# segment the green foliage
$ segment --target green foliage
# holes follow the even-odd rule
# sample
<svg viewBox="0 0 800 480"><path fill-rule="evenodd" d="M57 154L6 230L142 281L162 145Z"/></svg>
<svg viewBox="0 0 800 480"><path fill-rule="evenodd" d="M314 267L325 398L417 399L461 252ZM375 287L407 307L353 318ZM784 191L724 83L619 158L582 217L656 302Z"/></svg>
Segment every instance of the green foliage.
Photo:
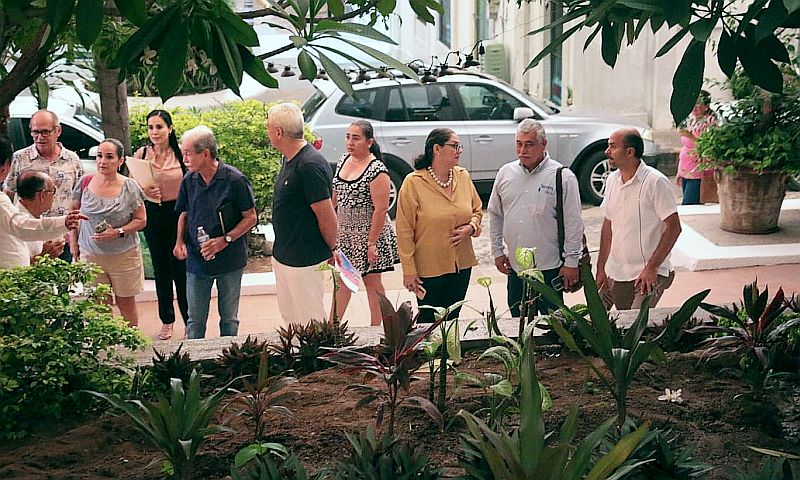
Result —
<svg viewBox="0 0 800 480"><path fill-rule="evenodd" d="M277 372L291 372L297 375L306 375L329 367L330 363L320 358L329 348L340 346L346 347L354 345L357 339L354 333L349 332L347 321L335 325L326 321L318 321L312 319L307 325L290 324L286 327L279 327L279 344L269 348L276 356Z"/></svg>
<svg viewBox="0 0 800 480"><path fill-rule="evenodd" d="M255 375L259 373L259 367L263 353L268 351L268 345L266 340L259 342L257 338L252 337L248 335L244 342L240 344L236 342L231 342L230 346L223 348L221 353L218 357L214 359L214 366L215 372L223 377L227 380L248 375Z"/></svg>
<svg viewBox="0 0 800 480"><path fill-rule="evenodd" d="M294 453L289 453L281 444L255 444L244 447L236 456L235 465L231 467L231 475L234 480L323 480L328 478L327 472L321 472L313 476L308 474L300 461Z"/></svg>
<svg viewBox="0 0 800 480"><path fill-rule="evenodd" d="M253 100L228 103L220 107L202 111L191 110L179 107L167 109L172 115L175 132L179 137L187 130L201 124L208 126L214 133L218 144L219 158L224 162L236 167L250 180L256 200L256 208L260 213L271 210L275 179L280 167L281 154L270 144L266 129L267 110L274 104L266 104ZM146 125L146 116L152 108L145 106L137 106L130 110L130 130L132 145L145 145L148 141ZM306 126L306 139L313 142L314 136Z"/></svg>
<svg viewBox="0 0 800 480"><path fill-rule="evenodd" d="M254 441L258 441L262 438L267 425L266 416L271 413L276 413L292 417L291 411L283 405L293 394L287 389L297 381L291 377L269 377L269 356L267 348L262 348L259 357L258 371L255 383L244 379L244 387L242 391L236 391L233 400L227 405L236 409L236 415L244 416L252 425Z"/></svg>
<svg viewBox="0 0 800 480"><path fill-rule="evenodd" d="M681 0L677 2L645 1L563 0L564 16L527 34L550 33L555 25L568 25L563 34L549 40L527 67L532 68L558 48L578 31L587 28L591 30L586 45L600 37L602 58L609 66L613 67L625 41L627 45L634 44L645 30L657 31L671 29L674 33L655 55L660 57L678 45L685 45L685 51L673 77L673 91L670 103L672 114L676 124L688 116L700 91L705 69L705 53L709 46L715 46L717 61L724 74L731 77L738 63L742 66L744 73L755 84L771 92L780 93L784 90L781 67L791 62L787 48L789 42L783 35L785 28L798 28L800 24L800 3L794 0L749 2L746 13L739 3L713 3ZM716 28L721 31L719 38L711 34ZM680 42L688 37L690 42Z"/></svg>
<svg viewBox="0 0 800 480"><path fill-rule="evenodd" d="M699 461L693 457L694 445L690 444L678 449L678 437L670 437L670 431L653 428L646 436L624 464L625 466L638 464L638 467L621 478L625 480L647 480L655 478L661 480L686 480L694 478L706 478L712 467ZM636 423L628 416L619 430L611 428L599 448L599 452L604 453L609 451L624 437L637 429Z"/></svg>
<svg viewBox="0 0 800 480"><path fill-rule="evenodd" d="M368 427L366 431L356 435L347 433L347 438L350 443L349 458L337 461L331 472L331 480L434 480L439 478L440 470L430 465L428 455L422 451L420 445L413 448L386 432L378 440L372 428Z"/></svg>
<svg viewBox="0 0 800 480"><path fill-rule="evenodd" d="M572 408L555 442L548 446L542 414L542 395L535 366L534 355L533 325L528 325L523 334L523 354L520 373L521 381L520 428L512 435L495 431L473 415L463 410L458 414L464 418L469 432L462 436L462 451L459 463L466 471L464 479L489 480L556 480L601 479L616 478L638 466L634 465L617 470L647 434L648 426L644 425L618 442L613 448L591 465L592 454L614 422L614 418L607 420L597 429L588 435L576 448L573 444L578 428L578 407Z"/></svg>
<svg viewBox="0 0 800 480"><path fill-rule="evenodd" d="M388 436L394 438L395 416L397 408L404 403L423 410L443 428L444 420L439 410L426 398L413 396L407 397L401 396L401 392L408 392L410 383L419 379L411 374L421 366L423 361L418 354L422 343L443 321L443 317L439 317L431 324L423 328L415 329L416 318L412 313L410 301L403 303L397 311L385 296L379 296L384 332L383 343L374 354L366 353L355 347L336 348L321 357L325 360L343 366L345 371L361 372L366 378L380 380L381 386L375 386L367 383L352 385L346 387L363 393L364 397L357 403L357 407L379 401L375 424L381 425L387 408L389 413L388 428Z"/></svg>
<svg viewBox="0 0 800 480"><path fill-rule="evenodd" d="M182 380L186 384L190 379L191 375L195 368L188 352L181 353L182 343L178 349L168 355L160 352L154 348L153 367L152 365L150 380L155 383L156 390L160 392L165 392L169 391L172 377Z"/></svg>
<svg viewBox="0 0 800 480"><path fill-rule="evenodd" d="M430 372L431 378L437 371L439 376L438 385L438 394L437 407L440 413L445 414L447 391L447 371L461 362L461 353L460 332L458 318L453 318L448 325L447 321L450 317L451 313L462 306L466 301L462 300L446 308L425 306L420 307L434 310L434 323L439 324L440 336L441 340L438 350L439 357L438 362L438 368L434 370L435 363L429 361ZM443 341L445 348L440 348Z"/></svg>
<svg viewBox="0 0 800 480"><path fill-rule="evenodd" d="M212 419L227 390L227 385L209 397L200 398L200 374L195 370L191 375L187 390L185 390L183 381L176 378L171 379L169 400L161 393L156 403L144 403L138 400L123 400L119 395L90 391L89 393L106 401L112 406L121 410L129 416L135 428L141 432L148 440L163 452L175 476L180 479L187 479L191 478L194 459L200 447L209 435L225 429L220 426L211 424Z"/></svg>
<svg viewBox="0 0 800 480"><path fill-rule="evenodd" d="M38 422L48 422L84 412L92 405L79 391L89 388L121 393L129 392L131 379L128 373L133 363L130 351L140 348L145 342L144 338L121 318L112 316L110 307L99 301L110 293L108 287L102 285L96 288L85 287L83 297L71 298L76 284L88 285L98 274L97 266L80 263L70 264L58 259L43 258L31 267L0 270L0 439L18 438L25 435L28 429Z"/></svg>
<svg viewBox="0 0 800 480"><path fill-rule="evenodd" d="M627 409L627 391L641 365L650 358L663 358L663 352L659 344L662 339L671 340L691 318L697 308L711 290L706 290L691 297L683 305L670 319L665 328L658 337L652 340L642 339L648 324L649 312L649 296L645 297L637 318L628 330L624 331L611 320L601 299L589 265L581 265L581 275L587 300L590 322L565 306L554 290L549 286L537 281L531 282L532 288L540 293L552 303L558 305L563 316L573 322L594 353L599 356L611 374L604 374L585 353L583 349L564 325L558 316L552 315L548 317L548 322L569 349L579 354L616 400L620 422L626 417Z"/></svg>

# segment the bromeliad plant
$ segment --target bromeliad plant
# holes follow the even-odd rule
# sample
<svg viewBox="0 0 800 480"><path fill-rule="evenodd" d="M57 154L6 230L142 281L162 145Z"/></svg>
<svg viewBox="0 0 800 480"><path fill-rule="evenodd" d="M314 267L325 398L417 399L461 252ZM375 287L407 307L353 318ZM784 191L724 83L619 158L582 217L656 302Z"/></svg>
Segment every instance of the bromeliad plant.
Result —
<svg viewBox="0 0 800 480"><path fill-rule="evenodd" d="M356 405L361 406L379 401L376 419L376 424L381 426L385 414L388 409L388 435L394 438L395 417L398 407L404 403L424 410L443 428L444 422L443 417L432 403L426 398L414 396L404 397L402 393L407 393L411 382L419 379L412 374L424 363L419 354L421 342L442 323L443 318L439 318L424 328L415 329L416 317L412 315L411 302L404 302L397 311L385 296L379 296L384 332L384 340L374 353L366 353L353 346L336 349L322 356L324 360L343 366L345 371L364 373L367 378L376 379L382 383L381 387L365 384L350 385L346 388L357 390L365 395Z"/></svg>
<svg viewBox="0 0 800 480"><path fill-rule="evenodd" d="M172 472L175 477L182 480L192 478L192 470L196 454L208 435L227 429L210 423L230 384L206 398L200 397L200 373L193 371L188 384L188 390L184 389L183 381L176 378L171 379L169 400L161 393L156 403L143 403L138 400L124 400L118 395L91 391L87 393L103 399L113 406L120 409L129 416L137 430L144 434L146 438L163 451L166 457L165 471Z"/></svg>
<svg viewBox="0 0 800 480"><path fill-rule="evenodd" d="M608 452L600 457L592 466L592 454L615 421L613 417L587 436L576 448L573 444L578 428L578 407L572 408L554 444L548 446L542 413L542 394L536 371L534 358L533 323L523 331L523 352L521 368L520 428L511 436L504 432L496 432L472 414L462 410L459 414L466 422L469 433L462 436L462 453L459 463L466 471L465 480L568 480L620 478L623 474L636 468L638 464L626 467L612 477L613 473L622 465L647 434L649 428L646 424L623 438Z"/></svg>
<svg viewBox="0 0 800 480"><path fill-rule="evenodd" d="M649 313L649 296L645 297L637 318L627 331L623 331L621 327L609 318L609 314L603 304L589 266L581 265L581 274L588 306L590 321L566 307L553 289L549 286L537 281L530 282L532 288L540 293L555 305L559 306L561 314L575 323L578 330L595 354L600 357L611 375L604 374L584 352L572 335L556 315L549 316L547 320L550 325L569 349L580 355L615 399L617 406L617 415L620 422L625 420L627 412L627 391L638 370L644 362L652 358L657 359L665 356L659 344L663 339L674 338L677 334L690 319L697 308L711 290L706 290L695 295L686 301L678 311L674 313L659 336L652 340L643 340L643 335L648 325Z"/></svg>

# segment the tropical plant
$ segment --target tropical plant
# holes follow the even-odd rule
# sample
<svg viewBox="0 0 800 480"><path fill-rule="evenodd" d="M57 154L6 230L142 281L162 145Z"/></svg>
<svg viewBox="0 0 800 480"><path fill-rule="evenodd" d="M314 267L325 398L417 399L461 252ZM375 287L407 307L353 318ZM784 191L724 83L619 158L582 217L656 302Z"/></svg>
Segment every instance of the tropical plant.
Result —
<svg viewBox="0 0 800 480"><path fill-rule="evenodd" d="M439 348L435 351L439 354L438 362L429 362L431 381L432 385L434 374L438 371L438 396L436 405L440 413L445 414L447 391L447 372L461 362L461 350L459 321L457 317L448 322L446 321L452 312L461 307L466 301L462 300L446 308L425 306L419 307L434 310L434 320L439 326L441 341L428 344L432 345L438 343ZM432 393L429 388L429 400L433 402Z"/></svg>
<svg viewBox="0 0 800 480"><path fill-rule="evenodd" d="M233 480L323 480L328 478L328 473L324 470L315 475L308 475L302 463L296 455L287 451L283 445L272 443L260 443L252 444L242 448L236 455L234 465L230 467Z"/></svg>
<svg viewBox="0 0 800 480"><path fill-rule="evenodd" d="M210 423L219 405L228 389L229 384L208 397L200 398L200 372L192 371L187 390L184 389L183 381L176 378L171 379L169 400L162 394L158 394L158 401L154 403L144 403L138 400L123 400L119 395L90 391L88 393L104 400L112 406L121 409L133 422L134 427L142 433L146 438L163 452L166 458L166 470L173 472L175 477L182 479L192 479L192 470L196 454L208 435L227 429Z"/></svg>
<svg viewBox="0 0 800 480"><path fill-rule="evenodd" d="M384 336L382 343L374 353L366 353L354 346L335 349L321 357L325 360L340 365L347 371L359 372L382 383L381 387L365 384L349 385L348 389L357 390L365 395L356 406L367 405L379 400L376 419L376 424L381 425L385 414L388 409L388 437L394 437L395 417L398 407L403 403L425 410L442 428L444 423L441 413L428 399L421 397L400 395L408 392L410 383L419 379L412 375L423 363L418 354L423 340L431 334L443 321L443 316L424 328L415 329L416 318L412 313L411 302L404 302L397 311L385 296L379 296Z"/></svg>
<svg viewBox="0 0 800 480"><path fill-rule="evenodd" d="M770 302L768 288L760 292L756 281L743 286L743 300L741 305L733 304L731 308L702 303L700 307L712 314L717 324L698 326L688 332L720 335L706 340L706 349L703 353L704 358L711 359L723 356L741 357L747 355L753 355L765 369L770 364L769 349L788 351L788 336L791 331L800 329L800 318L790 318L784 322L780 321L781 315L789 306L782 288L780 287ZM719 319L723 319L733 326L719 325Z"/></svg>
<svg viewBox="0 0 800 480"><path fill-rule="evenodd" d="M366 431L358 434L346 434L350 443L349 458L337 461L331 472L331 480L434 480L439 478L440 470L435 467L431 466L428 455L423 452L419 445L413 448L386 432L378 439L373 429L369 426Z"/></svg>
<svg viewBox="0 0 800 480"><path fill-rule="evenodd" d="M748 446L754 451L768 456L761 465L749 465L743 468L735 467L728 469L729 478L732 480L795 480L797 477L793 470L791 461L795 461L800 460L798 456L784 452L768 449Z"/></svg>
<svg viewBox="0 0 800 480"><path fill-rule="evenodd" d="M531 288L531 282L535 281L544 282L544 276L540 269L537 268L535 258L536 247L518 247L515 252L515 259L520 268L520 272L516 273L523 282L523 289L520 304L520 313L518 334L517 338L521 338L526 325L532 323L537 313L536 302L540 296Z"/></svg>
<svg viewBox="0 0 800 480"><path fill-rule="evenodd" d="M158 391L164 392L169 391L172 377L182 380L185 384L189 382L192 372L197 368L200 372L200 367L194 365L188 352L181 353L182 343L177 349L169 354L163 353L154 348L154 354L150 378Z"/></svg>
<svg viewBox="0 0 800 480"><path fill-rule="evenodd" d="M638 467L622 477L623 480L645 480L655 478L661 480L685 480L695 478L706 478L712 467L697 460L693 455L695 447L692 443L678 449L678 436L670 437L670 432L654 427L645 437L623 465L631 465L638 464ZM620 439L636 430L638 425L629 416L619 429L611 429L601 443L598 452L603 453L608 452L618 443Z"/></svg>
<svg viewBox="0 0 800 480"><path fill-rule="evenodd" d="M534 355L533 324L527 326L523 334L523 354L521 369L520 428L512 435L495 431L469 412L462 410L459 414L467 423L468 433L462 436L462 450L459 463L465 470L464 479L553 480L603 479L616 478L638 466L633 465L618 469L647 434L649 428L646 424L623 438L608 452L591 465L592 454L616 419L612 417L587 436L576 448L573 444L578 428L578 408L573 406L554 444L548 446L542 413L542 395L535 366Z"/></svg>
<svg viewBox="0 0 800 480"><path fill-rule="evenodd" d="M490 336L495 335L499 336L503 333L499 330L498 323L498 318L490 287L492 282L491 277L479 277L476 282L482 287L486 288L489 299L489 306L488 310L481 313L486 322L487 331Z"/></svg>
<svg viewBox="0 0 800 480"><path fill-rule="evenodd" d="M220 355L214 359L214 370L227 381L233 378L259 374L260 365L263 352L267 352L269 347L267 341L259 341L258 338L248 335L244 341L240 344L234 341L227 347L224 347Z"/></svg>
<svg viewBox="0 0 800 480"><path fill-rule="evenodd" d="M292 377L269 377L269 356L267 348L261 348L260 357L256 381L252 383L245 378L243 379L244 387L241 391L233 390L235 394L226 407L232 407L236 410L236 414L245 417L252 425L253 439L257 442L262 438L267 425L266 416L271 413L276 413L291 417L291 411L283 405L293 394L287 389L297 381Z"/></svg>
<svg viewBox="0 0 800 480"><path fill-rule="evenodd" d="M663 357L663 352L659 344L660 340L674 338L677 334L690 319L697 308L711 290L706 290L691 297L672 316L664 329L659 336L651 340L642 339L648 325L650 297L646 296L636 319L627 331L623 331L621 327L611 320L600 296L589 265L581 265L581 273L587 302L590 321L566 307L553 289L549 286L537 281L531 282L533 288L554 304L559 306L562 315L574 322L577 328L594 353L599 356L608 369L609 374L602 372L584 352L556 314L549 316L547 321L570 350L578 353L612 395L617 405L617 417L621 422L627 417L627 391L639 368L647 359Z"/></svg>
<svg viewBox="0 0 800 480"><path fill-rule="evenodd" d="M111 292L108 286L89 287L99 271L98 266L82 263L69 264L61 260L45 257L31 267L0 270L0 406L0 439L21 438L34 425L41 422L48 424L67 415L73 417L97 405L79 392L83 389L90 388L127 395L131 388L133 361L132 352L145 345L145 338L120 317L114 317L111 307L100 301ZM85 286L81 297L73 297L77 283Z"/></svg>

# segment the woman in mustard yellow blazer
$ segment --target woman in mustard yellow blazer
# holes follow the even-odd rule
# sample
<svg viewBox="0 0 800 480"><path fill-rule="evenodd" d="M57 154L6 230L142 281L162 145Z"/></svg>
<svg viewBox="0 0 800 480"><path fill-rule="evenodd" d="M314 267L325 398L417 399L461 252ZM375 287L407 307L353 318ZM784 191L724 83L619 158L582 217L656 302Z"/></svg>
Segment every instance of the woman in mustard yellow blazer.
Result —
<svg viewBox="0 0 800 480"><path fill-rule="evenodd" d="M432 131L427 138L424 152L415 161L415 171L407 176L399 192L396 222L397 242L404 278L404 286L419 297L418 305L445 307L464 299L470 279L471 269L477 262L470 238L479 236L482 213L482 203L466 169L458 166L460 156L463 151L458 135L450 129L440 128ZM433 322L433 312L426 309L421 312L419 322ZM457 318L460 310L455 310L448 318Z"/></svg>

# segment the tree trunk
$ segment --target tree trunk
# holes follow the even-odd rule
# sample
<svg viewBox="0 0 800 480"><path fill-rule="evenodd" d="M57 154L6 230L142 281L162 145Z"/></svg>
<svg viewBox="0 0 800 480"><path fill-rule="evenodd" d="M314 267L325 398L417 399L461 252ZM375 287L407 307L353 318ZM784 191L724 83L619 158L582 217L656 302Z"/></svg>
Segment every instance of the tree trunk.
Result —
<svg viewBox="0 0 800 480"><path fill-rule="evenodd" d="M118 84L119 70L108 68L103 60L95 54L94 61L96 66L98 89L100 94L102 122L105 136L120 140L124 145L126 154L130 155L133 153L131 149L130 128L127 98L127 86L125 81Z"/></svg>

